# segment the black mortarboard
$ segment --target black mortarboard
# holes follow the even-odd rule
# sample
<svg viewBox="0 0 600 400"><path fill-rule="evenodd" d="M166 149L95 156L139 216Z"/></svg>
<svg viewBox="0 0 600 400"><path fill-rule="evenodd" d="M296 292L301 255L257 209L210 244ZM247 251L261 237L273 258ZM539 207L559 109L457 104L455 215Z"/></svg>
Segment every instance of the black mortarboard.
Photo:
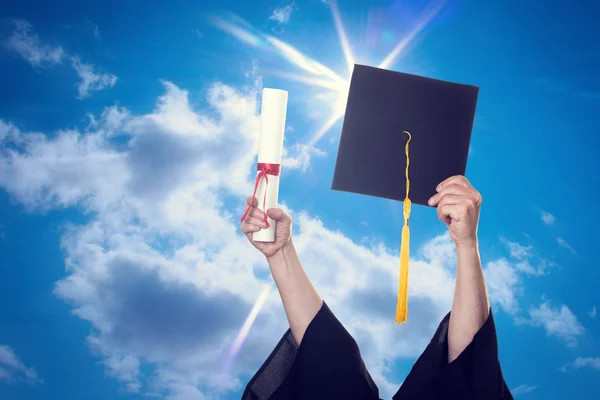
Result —
<svg viewBox="0 0 600 400"><path fill-rule="evenodd" d="M408 220L410 216L411 202L423 205L436 193L436 186L450 176L465 174L471 134L479 88L474 86L460 84L360 65L355 65L352 75L333 181L332 189L403 201L405 224L402 234L400 284L396 322L404 322L407 315L407 287L409 248Z"/></svg>

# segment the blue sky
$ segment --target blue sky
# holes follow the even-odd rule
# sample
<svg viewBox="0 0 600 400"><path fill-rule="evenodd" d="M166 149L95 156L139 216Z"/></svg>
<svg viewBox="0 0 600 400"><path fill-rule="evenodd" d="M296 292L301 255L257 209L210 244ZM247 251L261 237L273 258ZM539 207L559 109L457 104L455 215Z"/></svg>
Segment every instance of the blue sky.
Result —
<svg viewBox="0 0 600 400"><path fill-rule="evenodd" d="M0 19L0 63L5 79L0 80L0 336L0 399L141 399L150 394L169 399L236 398L287 327L278 296L272 290L242 349L227 369L224 365L231 345L269 276L264 261L237 231L241 205L252 186L262 86L289 90L285 156L279 199L294 218L296 243L303 263L318 290L356 339L385 399L391 397L450 305L454 270L451 243L433 211L416 207L413 212L409 323L393 326L395 285L401 224L400 203L330 191L342 120L335 122L315 144L314 135L337 110L338 92L306 83L324 77L315 72L315 60L346 80L350 76L330 5L320 0L175 2L106 1L101 3L6 1ZM376 66L429 15L433 15L387 68L480 86L480 93L467 176L484 197L479 233L482 258L497 322L501 362L508 385L520 399L597 398L600 369L596 247L596 225L600 214L593 201L599 197L597 116L600 109L600 53L597 49L599 7L590 1L523 6L522 1L447 1L438 13L431 12L439 2L413 1L344 1L338 10L355 62ZM282 50L281 41L300 53Z"/></svg>

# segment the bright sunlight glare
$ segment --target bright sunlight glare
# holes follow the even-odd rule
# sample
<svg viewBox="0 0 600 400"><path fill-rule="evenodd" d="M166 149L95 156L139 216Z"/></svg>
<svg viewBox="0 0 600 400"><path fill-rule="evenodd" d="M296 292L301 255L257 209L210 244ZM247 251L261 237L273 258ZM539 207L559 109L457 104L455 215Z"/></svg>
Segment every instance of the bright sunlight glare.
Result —
<svg viewBox="0 0 600 400"><path fill-rule="evenodd" d="M275 52L300 69L304 71L307 75L293 73L282 71L273 71L274 74L290 80L304 83L310 86L331 90L335 100L326 102L331 106L330 115L307 143L309 148L315 145L344 114L349 91L349 84L355 62L336 0L330 0L329 2L335 27L348 69L348 76L344 78L319 62L305 55L291 45L271 36L257 32L253 33L245 28L217 17L210 18L210 22L215 26L244 43L256 48L267 51ZM378 66L385 69L389 68L414 39L431 21L438 14L447 0L441 0L428 10L422 19L416 23L414 28L397 44Z"/></svg>

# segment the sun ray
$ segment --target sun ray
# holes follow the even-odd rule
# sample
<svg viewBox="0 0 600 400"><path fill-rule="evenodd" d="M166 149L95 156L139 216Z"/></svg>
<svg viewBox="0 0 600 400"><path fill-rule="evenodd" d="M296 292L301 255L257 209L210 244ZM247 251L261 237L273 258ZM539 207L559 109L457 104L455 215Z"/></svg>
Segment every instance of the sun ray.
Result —
<svg viewBox="0 0 600 400"><path fill-rule="evenodd" d="M305 83L312 86L325 88L332 90L337 90L341 84L337 81L323 79L307 76L289 73L287 72L272 70L268 70L268 72L274 75L280 76L287 79L299 82Z"/></svg>
<svg viewBox="0 0 600 400"><path fill-rule="evenodd" d="M218 28L239 40L253 47L261 47L262 40L256 35L247 30L237 26L227 21L222 18L215 16L211 16L208 21Z"/></svg>
<svg viewBox="0 0 600 400"><path fill-rule="evenodd" d="M223 371L223 375L225 376L244 342L252 326L262 307L266 301L272 290L272 284L265 284L250 312L246 320L235 339L229 351Z"/></svg>
<svg viewBox="0 0 600 400"><path fill-rule="evenodd" d="M249 30L227 21L219 17L212 17L208 19L214 26L237 39L251 46L256 47L263 48L263 50L273 51L274 50L295 66L317 77L325 77L340 83L345 82L343 78L327 67L313 59L305 55L291 45L276 38L268 35L257 33L253 33ZM232 18L236 17L233 13ZM241 18L236 18L242 21Z"/></svg>
<svg viewBox="0 0 600 400"><path fill-rule="evenodd" d="M334 22L346 61L348 67L349 77L352 73L355 62L343 25L339 9L336 0L329 0L329 5L330 5Z"/></svg>
<svg viewBox="0 0 600 400"><path fill-rule="evenodd" d="M306 56L290 45L271 36L267 36L267 40L280 51L281 54L290 62L306 71L318 76L326 76L337 81L343 81L345 80L331 70L320 63Z"/></svg>
<svg viewBox="0 0 600 400"><path fill-rule="evenodd" d="M385 58L378 66L380 68L386 69L390 67L398 56L410 43L425 27L439 12L443 7L447 0L443 0L437 5L428 13L425 16L406 37L403 38L397 45Z"/></svg>
<svg viewBox="0 0 600 400"><path fill-rule="evenodd" d="M330 119L325 122L322 126L315 134L308 144L306 145L310 148L314 146L327 132L344 114L343 112L339 113L339 112L333 115Z"/></svg>

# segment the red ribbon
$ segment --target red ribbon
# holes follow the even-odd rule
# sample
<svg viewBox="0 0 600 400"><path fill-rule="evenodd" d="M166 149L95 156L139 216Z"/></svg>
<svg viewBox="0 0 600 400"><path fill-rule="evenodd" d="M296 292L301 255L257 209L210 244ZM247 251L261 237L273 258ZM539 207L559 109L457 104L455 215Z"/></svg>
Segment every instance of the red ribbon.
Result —
<svg viewBox="0 0 600 400"><path fill-rule="evenodd" d="M260 171L256 179L253 195L253 199L256 195L257 189L259 185L262 178L264 177L266 182L265 191L263 201L264 221L269 229L270 225L267 219L266 209L266 197L268 185L268 175L275 176L279 176L280 172L280 164L258 163L257 166L257 171ZM247 216L251 208L252 207L248 207L240 221L243 222Z"/></svg>

